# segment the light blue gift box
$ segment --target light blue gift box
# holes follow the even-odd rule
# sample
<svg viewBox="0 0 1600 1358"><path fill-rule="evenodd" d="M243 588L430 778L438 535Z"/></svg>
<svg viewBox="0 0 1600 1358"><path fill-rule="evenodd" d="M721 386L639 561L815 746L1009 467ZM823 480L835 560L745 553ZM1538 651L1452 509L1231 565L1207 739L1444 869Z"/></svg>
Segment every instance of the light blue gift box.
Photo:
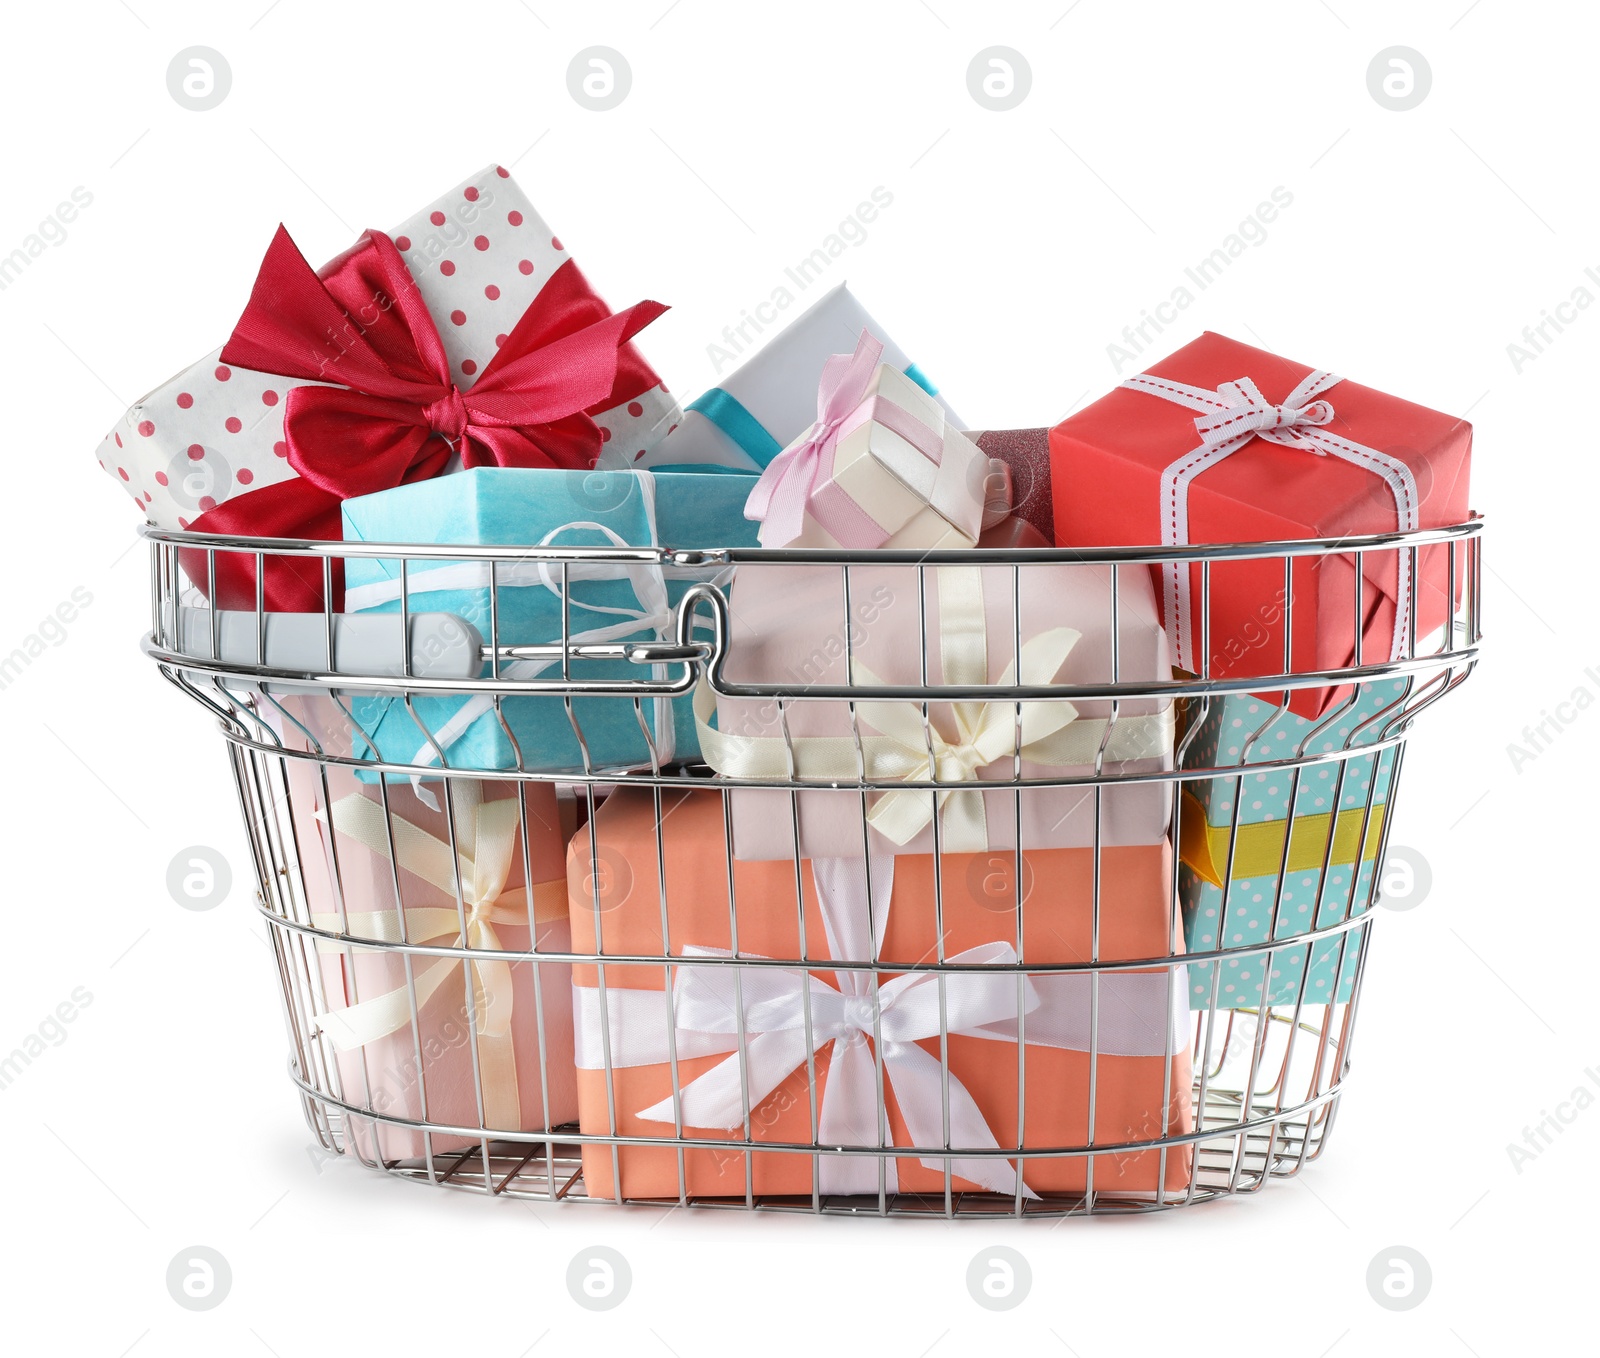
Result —
<svg viewBox="0 0 1600 1358"><path fill-rule="evenodd" d="M756 525L742 514L755 476L679 469L666 473L497 468L475 469L344 501L344 536L347 541L460 545L645 546L700 548L757 546ZM570 639L614 642L645 641L671 635L671 614L692 582L651 566L586 567L568 566L567 602ZM582 771L583 750L560 696L508 696L501 705L514 745L492 710L483 711L445 745L446 764L454 768L510 769L519 766L541 772ZM670 701L621 697L581 697L571 703L593 770L650 766L650 748L640 727L640 710L661 761L699 757L689 694ZM497 639L502 646L552 644L563 636L559 565L541 575L535 562L497 564ZM411 612L450 612L469 620L489 641L491 616L487 563L410 559L406 571L407 606ZM439 761L402 699L385 696L354 697L351 712L378 758L395 763L434 765ZM346 610L399 612L401 565L397 559L349 557L346 562ZM415 714L436 738L453 733L469 697L413 697ZM638 681L667 675L627 660L571 662L571 678ZM559 662L532 673L535 662L516 662L524 677L557 678ZM518 673L502 662L501 677Z"/></svg>
<svg viewBox="0 0 1600 1358"><path fill-rule="evenodd" d="M1406 680L1382 680L1359 687L1354 704L1337 704L1318 718L1306 719L1257 696L1236 694L1213 699L1196 735L1187 745L1186 767L1241 767L1301 756L1313 756L1377 742L1406 694ZM1190 782L1187 789L1202 803L1212 826L1233 823L1236 790L1240 825L1283 819L1287 815L1292 769L1246 773L1240 782L1231 777ZM1373 756L1360 756L1347 760L1340 794L1341 808L1363 806L1376 768L1380 785L1373 803L1385 802L1395 754L1392 748ZM1338 778L1337 763L1302 767L1296 799L1296 815L1305 816L1328 810L1326 803Z"/></svg>
<svg viewBox="0 0 1600 1358"><path fill-rule="evenodd" d="M1289 867L1279 892L1284 836L1294 778L1292 769L1249 771L1251 765L1306 755L1320 755L1379 741L1407 692L1406 681L1383 680L1357 688L1354 701L1308 720L1251 694L1213 699L1187 749L1186 766L1241 767L1242 776L1200 780L1187 784L1179 886L1190 952L1278 944L1273 950L1189 965L1190 1005L1208 1008L1216 983L1216 1008L1227 1009L1293 1004L1302 997L1306 1005L1349 999L1358 959L1359 930L1306 945L1297 936L1359 915L1366 909L1396 761L1393 747L1345 760L1342 785L1337 762L1303 766L1295 792ZM1226 890L1218 883L1227 870L1227 842L1236 835L1232 879ZM1324 879L1323 866L1330 831L1335 845ZM1269 936L1275 904L1278 912L1276 931Z"/></svg>
<svg viewBox="0 0 1600 1358"><path fill-rule="evenodd" d="M1301 997L1300 985L1308 950L1305 942L1292 940L1306 931L1319 873L1291 874L1283 893L1276 935L1279 944L1273 950L1188 965L1191 1009L1212 1008L1213 972L1217 967L1215 1008L1224 1010L1275 1005L1293 1006ZM1224 892L1185 865L1180 868L1179 886L1184 908L1186 945L1192 951L1215 951L1220 923L1226 948L1243 948L1268 942L1268 930L1279 879L1276 875L1234 880L1225 900ZM1361 931L1352 930L1310 944L1310 970L1302 1000L1306 1006L1350 999L1358 958ZM1318 908L1317 927L1334 924L1363 911L1374 865L1366 861L1355 879L1356 906L1351 909L1351 865L1333 865Z"/></svg>

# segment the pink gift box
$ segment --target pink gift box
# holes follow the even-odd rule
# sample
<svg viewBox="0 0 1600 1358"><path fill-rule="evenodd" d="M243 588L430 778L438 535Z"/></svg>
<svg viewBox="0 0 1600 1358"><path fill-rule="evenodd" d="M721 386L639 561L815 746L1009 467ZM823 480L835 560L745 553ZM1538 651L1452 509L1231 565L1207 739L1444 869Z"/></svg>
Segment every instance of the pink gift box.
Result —
<svg viewBox="0 0 1600 1358"><path fill-rule="evenodd" d="M841 568L745 565L739 571L730 598L731 632L724 678L729 684L782 686L793 693L851 682L861 685L1015 684L1015 609L1020 608L1023 685L1108 683L1112 677L1111 576L1103 568L1077 565L925 568L925 600L919 616L917 566L851 566L848 629ZM846 701L715 697L705 688L697 697L702 749L712 766L729 777L785 781L792 766L800 780L855 784L864 758L869 780L929 779L920 703L858 701L859 753ZM791 794L788 790L741 789L731 792L735 853L746 860L787 859L797 852L815 858L935 851L931 790L868 791L821 787ZM1122 701L1108 735L1109 702L1025 704L1021 778L1090 777L1104 737L1104 771L1151 772L1172 768L1172 705L1155 700ZM1016 847L1019 827L1024 848L1089 847L1097 842L1095 787L1023 787L1019 798L1009 785L996 791L939 792L942 851L969 852ZM931 704L938 781L1012 780L1017 746L1016 703ZM1130 566L1118 574L1118 677L1123 683L1171 679L1167 647L1147 569ZM1160 783L1106 785L1099 799L1098 844L1159 844L1168 828L1171 796ZM704 729L714 705L716 730Z"/></svg>
<svg viewBox="0 0 1600 1358"><path fill-rule="evenodd" d="M305 1018L322 1039L310 1045L311 1081L356 1110L347 1116L347 1140L364 1159L413 1159L428 1153L423 1133L361 1114L499 1131L541 1131L575 1121L577 1114L570 965L556 962L472 963L413 954L409 985L404 955L383 948L317 939L316 1013ZM345 769L286 757L293 834L305 885L304 911L313 927L364 941L393 942L401 938L396 883L410 942L460 947L459 911L449 868L449 838L442 784L429 783L442 808L430 809L406 783L389 785L389 809L400 866L373 845L384 845L382 792ZM502 950L570 951L564 861L566 837L553 785L452 779L469 946ZM278 699L292 720L278 720L286 748L342 753L341 714L331 700L319 697ZM436 1135L430 1139L434 1154L478 1144L477 1138ZM432 873L414 853L434 840ZM501 882L495 854L498 837L506 864ZM528 849L528 871L523 868L523 825ZM414 1022L409 999L413 987L418 1001Z"/></svg>

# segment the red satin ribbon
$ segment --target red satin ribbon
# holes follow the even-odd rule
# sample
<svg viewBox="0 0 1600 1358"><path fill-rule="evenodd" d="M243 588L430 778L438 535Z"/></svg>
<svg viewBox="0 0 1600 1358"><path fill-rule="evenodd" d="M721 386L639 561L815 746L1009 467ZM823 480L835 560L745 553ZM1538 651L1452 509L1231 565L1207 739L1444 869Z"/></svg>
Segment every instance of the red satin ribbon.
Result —
<svg viewBox="0 0 1600 1358"><path fill-rule="evenodd" d="M622 353L630 338L667 308L647 301L610 316L570 261L558 269L466 392L453 383L442 342L401 255L387 235L370 230L355 247L316 273L280 225L263 262L248 305L221 355L225 363L327 385L293 387L286 398L284 424L288 460L300 477L247 492L207 511L189 525L192 531L335 540L341 536L339 501L438 475L456 454L463 466L590 467L603 446L600 431L587 410L603 408L619 382L619 369L639 367L636 357ZM265 606L272 611L320 611L323 606L322 566L315 558L267 557L263 583ZM252 554L217 553L217 606L253 608L257 592ZM201 589L208 588L204 552L183 552L184 569ZM335 561L334 608L342 602L342 563Z"/></svg>

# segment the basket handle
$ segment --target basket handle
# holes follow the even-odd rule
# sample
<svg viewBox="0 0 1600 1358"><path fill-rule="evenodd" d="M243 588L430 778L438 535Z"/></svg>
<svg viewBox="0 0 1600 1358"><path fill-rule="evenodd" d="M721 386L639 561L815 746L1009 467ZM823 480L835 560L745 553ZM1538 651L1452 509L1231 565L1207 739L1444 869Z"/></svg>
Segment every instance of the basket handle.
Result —
<svg viewBox="0 0 1600 1358"><path fill-rule="evenodd" d="M692 690L700 674L721 666L726 646L726 600L712 584L696 583L685 592L677 607L671 635L644 641L569 641L538 644L483 646L481 653L484 664L498 657L501 666L515 662L541 662L545 668L535 678L504 679L507 686L526 693L573 694L580 692L624 697L677 696ZM684 666L681 676L631 679L563 679L560 667L563 660L625 661L642 666ZM709 604L712 614L711 637L695 637L695 608L700 601Z"/></svg>
<svg viewBox="0 0 1600 1358"><path fill-rule="evenodd" d="M176 649L168 652L151 642L145 647L158 659L188 670L185 660L197 662L193 673L255 691L276 679L324 680L337 676L351 679L350 691L359 691L361 677L465 682L479 680L483 666L497 656L502 665L517 661L543 661L553 666L563 660L624 660L644 666L705 663L716 649L711 642L686 639L651 641L489 646L474 623L448 611L410 614L410 669L401 646L402 615L395 613L276 613L184 607L179 610ZM619 692L670 692L686 685L641 679L603 685ZM507 680L508 685L533 691L565 688L557 673L538 680Z"/></svg>

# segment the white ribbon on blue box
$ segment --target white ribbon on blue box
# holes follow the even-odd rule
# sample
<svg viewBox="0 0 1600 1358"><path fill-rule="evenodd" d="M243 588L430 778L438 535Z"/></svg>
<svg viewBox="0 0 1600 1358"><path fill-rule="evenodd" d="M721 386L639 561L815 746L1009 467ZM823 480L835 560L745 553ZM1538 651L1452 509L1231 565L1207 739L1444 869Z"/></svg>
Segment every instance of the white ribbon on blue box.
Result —
<svg viewBox="0 0 1600 1358"><path fill-rule="evenodd" d="M477 468L343 502L345 540L385 543L572 546L754 547L757 527L743 515L754 476L676 470L658 477L648 472ZM521 767L542 772L582 771L586 760L562 697L510 696L501 704L509 739L486 696L413 697L414 720L402 698L369 695L352 698L352 715L376 757L386 762L436 767L441 759L417 723L422 721L453 769L505 769ZM710 579L704 570L689 572L644 563L567 566L565 585L568 638L571 642L651 641L674 636L676 607L693 579ZM551 644L562 640L564 584L560 565L518 560L495 565L497 638L501 646ZM490 637L490 567L486 561L410 560L406 567L408 610L455 613ZM631 697L583 697L571 703L593 770L649 766L652 756ZM346 611L398 612L402 604L399 559L351 557L346 560ZM699 757L691 697L646 699L641 708L659 763ZM572 678L638 680L671 678L669 667L647 667L625 660L572 662ZM557 662L518 660L501 663L501 678L540 678Z"/></svg>

